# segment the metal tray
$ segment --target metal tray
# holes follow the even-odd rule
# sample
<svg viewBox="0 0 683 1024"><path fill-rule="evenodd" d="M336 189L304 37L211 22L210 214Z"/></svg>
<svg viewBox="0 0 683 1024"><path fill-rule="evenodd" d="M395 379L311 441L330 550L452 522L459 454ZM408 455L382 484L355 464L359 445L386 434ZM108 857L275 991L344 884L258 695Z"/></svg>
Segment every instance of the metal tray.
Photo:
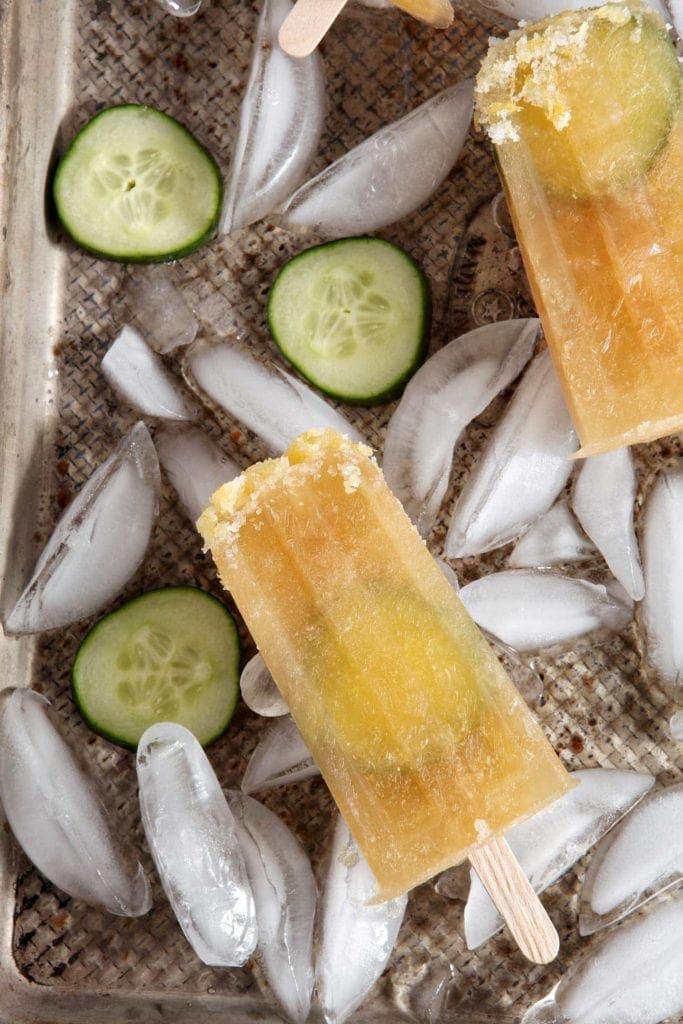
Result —
<svg viewBox="0 0 683 1024"><path fill-rule="evenodd" d="M133 419L105 384L98 370L100 358L128 314L125 295L133 268L98 261L65 243L54 228L46 192L54 159L75 129L103 106L126 101L154 103L187 124L227 169L256 17L255 6L230 0L206 0L206 10L190 21L174 20L149 0L5 0L0 10L2 192L2 342L0 353L2 440L0 543L3 571L2 606L11 605L61 510ZM279 1019L260 991L253 969L211 970L194 958L157 886L153 912L137 921L112 917L67 898L36 873L5 829L0 829L0 1019L7 1022L174 1021L267 1021ZM415 890L391 965L354 1021L372 1024L405 1018L419 978L434 964L454 978L443 1022L511 1022L558 980L565 966L595 941L578 939L575 899L583 864L548 891L546 901L562 936L561 958L547 969L531 966L502 935L470 954L461 935L462 903L439 896L431 883ZM370 132L449 83L474 73L494 26L491 13L458 10L452 31L436 33L397 13L351 7L324 42L331 110L316 170ZM482 139L472 135L456 168L429 204L384 235L402 244L423 264L434 289L433 348L475 324L528 311L529 298L514 241L491 200L499 189L493 163ZM641 670L636 626L622 634L538 660L547 688L540 718L568 768L604 765L651 770L662 784L680 778L683 756L665 727L673 707ZM260 353L270 350L262 303L275 271L286 257L317 239L283 232L273 223L266 223L209 246L170 269L208 334L239 333ZM43 637L0 641L1 685L31 685L52 699L69 739L98 771L137 843L142 843L131 755L92 735L74 711L69 691L69 666L88 622ZM162 584L192 582L221 593L212 567L165 484L161 513L148 559L123 596ZM263 800L292 826L319 867L330 831L332 804L322 782L313 780L265 795ZM241 708L226 736L211 748L211 759L225 785L237 784L263 723ZM267 454L257 440L224 416L206 414L206 428L228 441L242 466ZM453 474L456 491L501 408L496 402L468 431ZM637 450L642 494L656 466L681 451L679 442L664 442ZM346 411L379 448L393 406ZM503 563L500 552L458 566L464 580ZM430 540L438 551L446 528L441 521Z"/></svg>

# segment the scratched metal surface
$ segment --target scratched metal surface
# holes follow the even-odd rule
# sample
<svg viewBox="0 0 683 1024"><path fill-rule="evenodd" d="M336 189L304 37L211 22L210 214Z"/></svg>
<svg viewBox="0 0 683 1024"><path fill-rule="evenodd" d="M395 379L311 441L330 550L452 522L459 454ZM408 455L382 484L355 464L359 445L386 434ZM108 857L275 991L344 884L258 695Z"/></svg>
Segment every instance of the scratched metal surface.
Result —
<svg viewBox="0 0 683 1024"><path fill-rule="evenodd" d="M51 162L75 130L104 105L133 101L153 104L182 120L209 148L227 171L257 12L251 4L213 0L197 18L182 22L165 15L153 2L16 0L2 11L3 101L17 116L2 126L5 182L22 184L1 197L5 229L2 369L5 455L2 481L3 603L9 604L59 513L135 417L117 401L100 374L99 361L128 314L127 289L135 268L103 263L61 240L43 200ZM0 1019L9 1021L176 1020L277 1020L254 969L215 970L202 965L191 952L155 882L153 912L139 920L116 919L67 897L48 884L19 852L6 832L0 834ZM443 1021L511 1022L557 981L566 966L601 939L579 939L576 901L584 862L551 889L545 899L563 940L560 961L543 969L526 963L504 935L471 954L462 939L462 902L439 896L431 883L416 889L390 966L355 1021L394 1021L410 1008L413 985L431 967L452 971L453 985ZM434 304L433 348L481 322L529 313L532 308L514 239L508 228L492 161L482 138L472 135L457 166L429 204L382 235L403 245L423 264L432 285ZM460 9L449 33L433 32L400 15L353 7L341 18L324 44L330 111L316 170L363 137L444 86L475 72L494 22ZM582 642L573 649L538 659L546 687L540 718L568 768L610 766L651 771L663 784L681 777L682 751L667 736L671 703L642 668L637 624L619 636ZM200 319L202 335L240 334L255 352L274 355L264 323L264 297L282 261L317 239L288 233L268 222L208 246L169 270ZM34 640L2 641L3 684L30 685L51 698L67 737L101 778L154 878L140 829L132 755L91 734L75 712L69 690L69 668L89 622ZM120 599L159 585L189 581L221 595L213 569L165 483L161 511L148 558ZM320 871L330 833L333 805L321 780L265 794L263 800L292 827ZM264 723L242 707L226 735L209 750L215 769L225 786L237 785ZM267 454L256 438L214 409L206 409L205 425L243 466ZM458 451L446 512L504 405L501 397L472 425ZM680 453L679 443L663 442L637 450L642 499L657 468ZM344 410L380 451L392 406ZM458 564L464 582L503 564L507 550ZM442 517L429 540L435 552L441 551L446 525ZM243 629L245 656L253 649ZM599 579L599 563L588 570Z"/></svg>

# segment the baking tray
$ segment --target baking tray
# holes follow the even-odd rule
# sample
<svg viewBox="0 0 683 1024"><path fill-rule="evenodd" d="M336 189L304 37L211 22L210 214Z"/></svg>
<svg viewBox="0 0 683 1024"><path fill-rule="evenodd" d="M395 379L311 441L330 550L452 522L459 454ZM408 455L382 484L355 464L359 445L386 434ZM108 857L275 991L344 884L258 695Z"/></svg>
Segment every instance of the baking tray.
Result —
<svg viewBox="0 0 683 1024"><path fill-rule="evenodd" d="M0 8L2 192L2 283L0 529L4 608L12 604L61 510L135 417L116 400L99 373L100 358L128 315L127 286L136 269L97 260L65 243L55 228L45 194L54 160L76 128L106 104L150 102L185 122L227 170L256 18L256 7L233 0L209 0L199 17L180 22L148 0L5 0ZM5 829L0 829L0 1020L8 1022L241 1021L278 1021L251 968L219 971L201 965L185 942L155 881L153 912L141 919L125 920L93 910L53 889L29 864ZM389 968L354 1021L374 1024L403 1019L416 993L414 986L431 965L453 970L452 995L441 1019L449 1024L510 1023L557 981L566 966L598 940L578 937L577 898L583 861L543 897L562 936L561 956L551 967L531 966L502 934L471 954L462 939L462 903L439 896L430 882L415 891ZM445 86L475 72L495 24L491 12L457 9L452 31L434 32L399 14L352 7L340 18L324 44L330 111L315 171L372 131ZM505 222L493 162L483 139L472 135L457 166L429 204L383 235L403 245L423 264L432 284L435 310L432 348L477 324L530 312L530 301L515 242ZM582 642L573 649L536 660L546 684L540 719L568 768L607 766L651 771L662 785L680 779L683 757L666 730L671 703L641 666L637 628L632 625L623 635ZM206 247L169 270L200 318L202 335L239 334L256 353L272 354L263 316L264 296L283 259L318 239L266 223ZM132 755L92 735L75 713L69 691L69 666L89 622L42 637L0 641L1 685L30 685L52 699L68 738L98 773L155 878L141 837ZM148 558L120 599L154 586L186 581L222 594L212 566L164 483L161 513ZM330 832L333 806L323 783L317 779L262 795L296 832L319 870ZM264 723L241 707L226 736L209 750L223 784L236 786ZM207 412L205 425L243 466L267 454L256 438L223 415ZM502 407L498 400L471 426L458 452L449 504ZM637 449L641 500L657 467L680 453L680 441L667 441ZM344 411L380 449L392 406ZM503 564L505 551L459 563L463 582ZM429 541L436 552L441 548L446 523L440 520ZM243 630L245 656L254 650Z"/></svg>

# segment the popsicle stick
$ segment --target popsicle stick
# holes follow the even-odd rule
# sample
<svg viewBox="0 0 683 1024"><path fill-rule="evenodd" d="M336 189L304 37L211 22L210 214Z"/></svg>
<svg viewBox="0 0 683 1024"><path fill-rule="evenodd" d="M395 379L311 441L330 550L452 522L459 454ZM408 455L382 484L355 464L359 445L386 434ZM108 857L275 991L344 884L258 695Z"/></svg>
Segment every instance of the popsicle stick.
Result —
<svg viewBox="0 0 683 1024"><path fill-rule="evenodd" d="M555 959L559 950L559 939L556 930L505 838L497 837L470 853L470 862L499 912L524 956L534 963L545 964Z"/></svg>
<svg viewBox="0 0 683 1024"><path fill-rule="evenodd" d="M301 58L309 55L315 49L345 5L348 0L298 0L282 24L278 37L280 45L285 52L294 57Z"/></svg>

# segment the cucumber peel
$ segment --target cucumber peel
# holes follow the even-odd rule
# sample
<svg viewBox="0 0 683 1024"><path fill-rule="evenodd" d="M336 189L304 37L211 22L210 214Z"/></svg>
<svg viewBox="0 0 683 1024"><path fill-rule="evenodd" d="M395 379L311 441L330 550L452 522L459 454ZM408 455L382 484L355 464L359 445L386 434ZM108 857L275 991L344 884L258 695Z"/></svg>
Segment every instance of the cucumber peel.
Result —
<svg viewBox="0 0 683 1024"><path fill-rule="evenodd" d="M235 709L239 693L240 642L233 618L219 600L195 587L177 586L146 592L104 616L89 632L78 649L72 669L72 693L80 714L93 731L117 744L134 750L144 730L156 722L171 721L187 727L205 747L225 731Z"/></svg>
<svg viewBox="0 0 683 1024"><path fill-rule="evenodd" d="M58 165L53 182L53 195L57 213L64 229L78 246L103 258L126 262L163 262L177 259L194 251L215 234L221 210L223 188L219 170L211 155L184 126L168 115L152 107L130 104L104 109L79 131Z"/></svg>
<svg viewBox="0 0 683 1024"><path fill-rule="evenodd" d="M369 236L337 240L305 250L285 264L274 281L268 300L268 320L271 333L282 354L306 379L328 395L351 404L374 405L396 396L426 355L431 307L429 289L423 272L408 254L389 242Z"/></svg>

